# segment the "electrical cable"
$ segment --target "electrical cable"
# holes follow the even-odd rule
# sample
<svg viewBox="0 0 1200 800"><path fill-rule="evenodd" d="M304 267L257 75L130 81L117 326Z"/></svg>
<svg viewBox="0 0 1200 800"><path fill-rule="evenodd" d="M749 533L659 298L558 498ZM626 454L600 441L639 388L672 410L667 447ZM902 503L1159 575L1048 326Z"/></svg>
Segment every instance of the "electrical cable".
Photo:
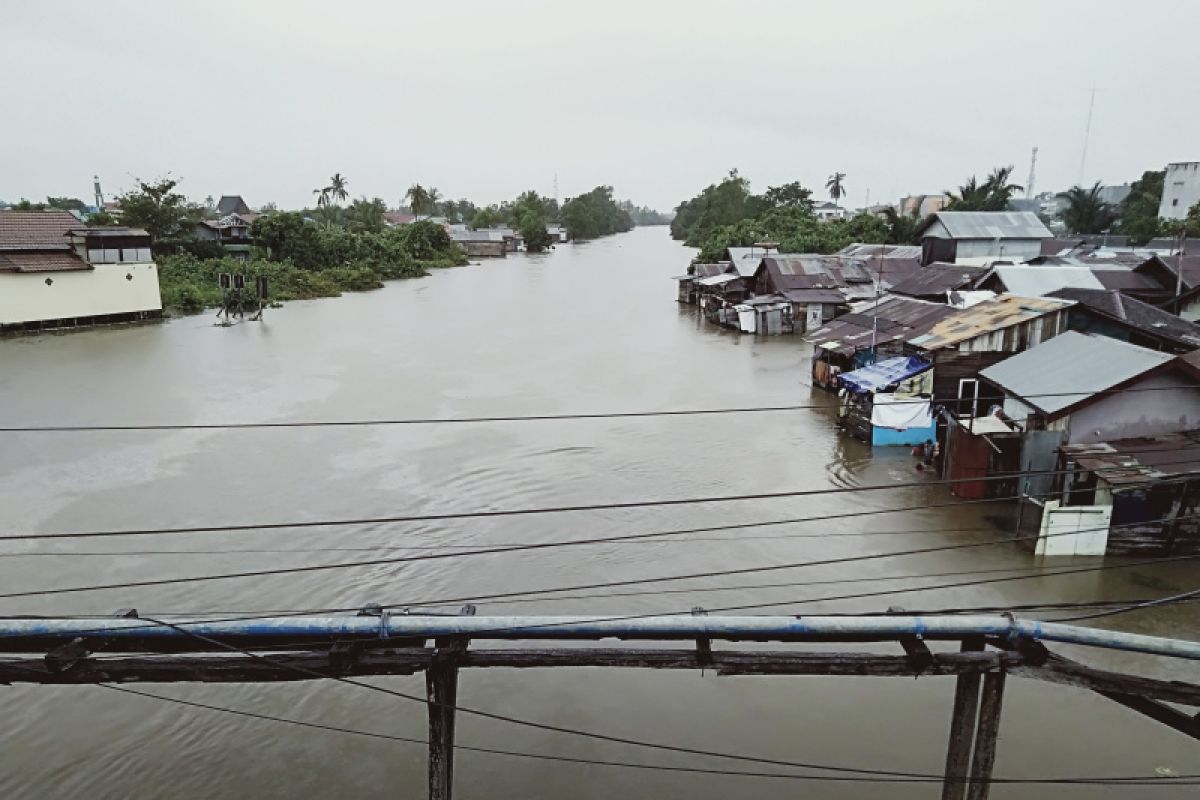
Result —
<svg viewBox="0 0 1200 800"><path fill-rule="evenodd" d="M172 578L165 578L107 584L0 593L0 599L7 599L83 592L146 587L262 577L416 562L557 548L594 540L573 540L569 542L552 542L515 548L482 548L478 550L363 560L330 564L321 564ZM802 566L819 566L901 556L1014 543L1058 536L1077 535L1077 530L1064 533L995 539L976 542L942 545L878 554L870 554L739 570L702 573L672 578L673 580L795 568ZM606 538L612 541L621 541L627 538L645 538L646 534L634 534ZM614 586L627 585L618 581Z"/></svg>
<svg viewBox="0 0 1200 800"><path fill-rule="evenodd" d="M838 495L872 491L954 485L962 483L984 483L1032 477L1049 477L1073 473L1075 470L1030 470L997 475L955 479L943 479L857 486L687 498L663 499L495 510L486 510L332 520L316 520L216 526L212 525L169 528L82 531L47 533L11 534L0 536L0 541L18 541L139 536L202 533L222 533L331 527L525 516L574 512L620 510L651 507L668 507ZM944 504L940 507L964 505L973 502L992 502L1036 496L1020 494L1007 497L988 498L982 501L962 501ZM1181 475L1156 481L1157 486L1188 481L1188 477ZM1158 462L1158 467L1179 463L1193 463L1194 459ZM1097 473L1107 469L1126 469L1121 466L1091 470Z"/></svg>
<svg viewBox="0 0 1200 800"><path fill-rule="evenodd" d="M729 776L810 780L837 780L837 776L796 775L708 769L704 768L647 764L564 756L461 745L456 743L454 750L597 766L609 766L660 771ZM428 746L427 740L342 727L269 715L205 703L164 696L113 684L97 683L97 687L182 706L230 714L253 719L309 728L331 732ZM1198 776L1185 775L1167 778L1125 777L1078 779L1071 782L1086 782L1090 785L1152 786L1185 786L1200 785L1200 781L1193 782ZM898 779L887 783L931 782L938 779Z"/></svg>
<svg viewBox="0 0 1200 800"><path fill-rule="evenodd" d="M464 424L500 422L555 421L671 417L778 412L808 410L830 410L832 399L830 403L748 407L646 411L484 416L453 418L385 418L381 419L220 423L172 423L141 425L118 425L0 426L0 433L157 431L262 429L285 428L345 427ZM1021 396L1027 399L1082 396L1096 397L1136 392L1175 390L1182 388L1200 388L1199 384L1193 386L1160 386L1107 389L1091 392L1078 390L1034 393ZM912 401L938 403L961 402L970 398L933 396Z"/></svg>

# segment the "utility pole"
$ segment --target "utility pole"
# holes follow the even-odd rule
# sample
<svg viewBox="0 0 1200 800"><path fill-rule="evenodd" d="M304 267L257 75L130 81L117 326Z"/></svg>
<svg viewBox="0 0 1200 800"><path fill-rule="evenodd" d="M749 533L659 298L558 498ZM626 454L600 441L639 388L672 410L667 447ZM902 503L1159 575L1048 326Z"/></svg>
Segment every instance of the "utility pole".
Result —
<svg viewBox="0 0 1200 800"><path fill-rule="evenodd" d="M1083 186L1084 181L1086 161L1094 108L1096 90L1094 87L1091 91L1083 144L1079 174L1077 185Z"/></svg>
<svg viewBox="0 0 1200 800"><path fill-rule="evenodd" d="M1028 178L1026 182L1025 193L1026 198L1031 198L1035 196L1035 186L1036 166L1039 147L1035 146L1032 149L1030 168Z"/></svg>

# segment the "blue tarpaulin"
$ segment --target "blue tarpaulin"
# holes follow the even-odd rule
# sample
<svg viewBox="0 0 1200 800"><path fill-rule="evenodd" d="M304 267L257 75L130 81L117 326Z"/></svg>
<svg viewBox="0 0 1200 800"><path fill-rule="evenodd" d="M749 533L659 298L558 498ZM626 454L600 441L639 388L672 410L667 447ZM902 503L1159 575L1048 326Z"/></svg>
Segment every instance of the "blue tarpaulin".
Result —
<svg viewBox="0 0 1200 800"><path fill-rule="evenodd" d="M902 356L883 360L862 368L836 376L838 385L856 394L871 392L886 388L927 370L931 365L914 356Z"/></svg>

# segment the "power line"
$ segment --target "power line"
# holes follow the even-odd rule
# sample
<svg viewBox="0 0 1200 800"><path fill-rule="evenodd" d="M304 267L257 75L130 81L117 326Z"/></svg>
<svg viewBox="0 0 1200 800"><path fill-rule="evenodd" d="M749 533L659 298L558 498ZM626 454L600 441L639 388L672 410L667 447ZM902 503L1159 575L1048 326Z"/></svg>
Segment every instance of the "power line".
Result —
<svg viewBox="0 0 1200 800"><path fill-rule="evenodd" d="M220 533L333 527L527 516L551 514L654 507L668 507L837 495L864 492L1013 480L1025 477L1046 477L1069 474L1075 470L1028 470L997 475L955 479L942 479L856 486L669 499L662 499L494 510L484 510L413 515L340 519L142 529L78 531L70 532L15 534L0 536L0 541L17 541L208 533ZM1155 481L1160 485L1187 481L1186 476ZM1181 463L1194 464L1194 459L1158 462L1157 467ZM1020 499L1036 495L1015 495L1005 498L987 498L991 502L1007 499ZM964 505L974 501L960 501L944 505ZM1103 472L1106 468L1097 468L1092 472Z"/></svg>
<svg viewBox="0 0 1200 800"><path fill-rule="evenodd" d="M578 545L582 543L615 542L663 535L662 531L649 534L631 534L561 542L536 543L519 547L496 547L448 553L433 553L425 555L392 557L338 563L297 566L174 578L164 578L108 584L15 592L0 593L0 599L4 599L117 589L135 588L281 575L416 562L559 548ZM969 547L976 547L1020 541L1020 538L1010 538L974 543L940 546L903 551L895 555L903 555ZM878 555L848 557L821 562L806 562L805 566L886 557ZM783 569L789 566L774 566L761 569ZM815 517L805 521L814 521L826 517ZM695 577L709 577L707 573ZM864 514L870 512L852 512L856 514ZM1071 533L1054 535L1075 535Z"/></svg>
<svg viewBox="0 0 1200 800"><path fill-rule="evenodd" d="M264 429L431 425L617 419L719 415L781 412L807 410L830 410L831 403L672 410L518 415L497 415L451 418L380 418L376 419L217 423L195 423L62 425L2 426L0 433L110 432ZM1135 392L1177 390L1181 388L1200 388L1199 384L1193 386L1170 386L1133 387L1095 391L1079 390L1025 394L1024 398L1043 398L1085 396L1096 397ZM913 403L931 402L939 404L962 401L964 397L915 397Z"/></svg>
<svg viewBox="0 0 1200 800"><path fill-rule="evenodd" d="M455 750L478 753L598 766L606 766L670 772L777 779L831 781L841 779L837 776L779 774L638 763L564 756L461 745L456 743ZM293 719L165 696L105 683L96 683L96 687L187 707L235 715L252 719L320 730L328 732L427 746L427 740ZM1125 777L1071 779L1071 783L1084 783L1105 785L1154 786L1183 786L1200 785L1191 781L1200 776L1184 775L1167 778ZM939 777L890 780L877 782L918 783L941 781ZM992 778L993 783L1005 781ZM1037 779L1024 779L1035 783Z"/></svg>
<svg viewBox="0 0 1200 800"><path fill-rule="evenodd" d="M1169 596L1146 601L1139 601L1116 609L1084 615L1073 617L1069 617L1053 620L1057 622L1071 622L1113 616L1147 608L1168 605L1200 599L1200 588Z"/></svg>

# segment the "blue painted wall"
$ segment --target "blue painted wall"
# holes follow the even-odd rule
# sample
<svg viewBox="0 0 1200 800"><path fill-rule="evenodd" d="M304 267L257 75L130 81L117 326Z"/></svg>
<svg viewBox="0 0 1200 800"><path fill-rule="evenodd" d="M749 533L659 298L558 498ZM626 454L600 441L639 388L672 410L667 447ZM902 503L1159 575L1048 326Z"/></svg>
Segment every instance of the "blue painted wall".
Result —
<svg viewBox="0 0 1200 800"><path fill-rule="evenodd" d="M936 421L927 428L912 428L901 431L882 427L872 426L872 446L911 446L923 443L928 440L936 442Z"/></svg>

